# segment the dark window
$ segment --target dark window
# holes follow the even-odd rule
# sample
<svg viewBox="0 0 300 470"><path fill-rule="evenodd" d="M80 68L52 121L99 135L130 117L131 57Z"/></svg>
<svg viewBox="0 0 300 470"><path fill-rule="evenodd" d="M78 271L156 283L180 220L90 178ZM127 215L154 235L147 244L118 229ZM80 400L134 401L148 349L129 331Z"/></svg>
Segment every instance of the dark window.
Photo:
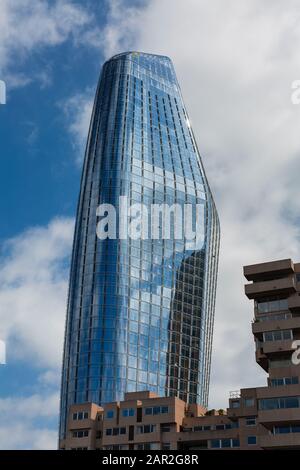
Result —
<svg viewBox="0 0 300 470"><path fill-rule="evenodd" d="M212 440L211 443L211 448L220 448L220 440Z"/></svg>
<svg viewBox="0 0 300 470"><path fill-rule="evenodd" d="M240 406L240 401L238 400L233 401L231 403L231 407L234 408L239 408Z"/></svg>
<svg viewBox="0 0 300 470"><path fill-rule="evenodd" d="M256 425L256 417L254 416L248 416L250 417L246 417L246 426L252 426Z"/></svg>
<svg viewBox="0 0 300 470"><path fill-rule="evenodd" d="M168 424L163 423L162 425L161 423L161 432L170 432L171 430L171 426L172 425Z"/></svg>
<svg viewBox="0 0 300 470"><path fill-rule="evenodd" d="M129 435L128 440L131 441L129 440L134 440L134 426L129 426Z"/></svg>
<svg viewBox="0 0 300 470"><path fill-rule="evenodd" d="M255 402L254 398L245 398L244 403L245 407L253 407L255 403Z"/></svg>
<svg viewBox="0 0 300 470"><path fill-rule="evenodd" d="M161 449L164 450L170 450L171 446L171 444L169 443L162 443Z"/></svg>
<svg viewBox="0 0 300 470"><path fill-rule="evenodd" d="M239 439L232 439L232 447L240 447L240 443Z"/></svg>
<svg viewBox="0 0 300 470"><path fill-rule="evenodd" d="M256 436L248 436L247 441L248 445L256 445L257 441L257 440Z"/></svg>
<svg viewBox="0 0 300 470"><path fill-rule="evenodd" d="M222 448L227 448L231 447L231 440L229 439L222 439L222 444L221 442Z"/></svg>

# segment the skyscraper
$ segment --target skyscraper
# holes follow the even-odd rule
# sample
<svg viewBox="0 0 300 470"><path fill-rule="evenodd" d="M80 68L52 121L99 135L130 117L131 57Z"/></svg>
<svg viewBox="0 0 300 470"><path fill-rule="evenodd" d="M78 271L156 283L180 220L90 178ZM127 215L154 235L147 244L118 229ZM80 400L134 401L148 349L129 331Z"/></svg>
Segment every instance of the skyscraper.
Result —
<svg viewBox="0 0 300 470"><path fill-rule="evenodd" d="M64 436L69 405L86 402L105 403L122 399L125 392L144 390L154 391L160 395L177 396L190 403L207 404L209 380L219 243L219 225L217 213L183 101L171 60L167 57L134 52L116 55L104 64L95 99L85 156L77 214L71 268L65 337L62 379L60 437ZM181 237L174 233L180 224L174 213L170 217L170 237L163 237L162 232L165 221L160 218L159 234L137 237L129 237L123 222L117 221L117 237L108 229L107 238L99 237L98 224L113 206L118 214L125 199L129 206L138 205L149 208L156 204L172 208L173 204L200 208L197 229L199 236L194 244L189 243L185 232ZM131 220L129 211L126 223ZM146 225L144 217L140 225Z"/></svg>

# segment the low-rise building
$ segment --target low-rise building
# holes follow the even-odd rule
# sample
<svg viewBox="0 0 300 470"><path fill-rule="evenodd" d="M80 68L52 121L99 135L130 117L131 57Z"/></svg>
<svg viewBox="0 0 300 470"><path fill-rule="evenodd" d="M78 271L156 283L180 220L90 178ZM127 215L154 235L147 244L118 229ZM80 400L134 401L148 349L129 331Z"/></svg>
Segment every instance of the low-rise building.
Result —
<svg viewBox="0 0 300 470"><path fill-rule="evenodd" d="M227 410L207 410L199 405L188 404L176 397L158 397L155 393L146 391L125 394L124 401L106 404L102 407L91 403L70 406L69 414L67 438L59 443L61 449L143 450L148 449L178 450L231 449L300 449L300 368L295 351L298 339L300 344L300 263L296 264L289 259L243 267L244 275L250 283L245 286L245 292L248 298L254 300L254 318L252 326L256 347L256 362L268 373L267 385L263 387L243 389L237 392L231 392Z"/></svg>

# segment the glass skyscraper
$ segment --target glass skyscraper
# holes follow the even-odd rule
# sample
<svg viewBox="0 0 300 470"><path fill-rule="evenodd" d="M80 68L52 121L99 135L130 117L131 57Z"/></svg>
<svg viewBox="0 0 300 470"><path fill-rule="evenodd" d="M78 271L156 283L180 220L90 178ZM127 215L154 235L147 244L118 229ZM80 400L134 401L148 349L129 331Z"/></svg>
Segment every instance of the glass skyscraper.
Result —
<svg viewBox="0 0 300 470"><path fill-rule="evenodd" d="M62 375L60 436L64 437L68 409L71 404L88 402L103 403L122 399L126 391L152 390L161 395L177 396L188 402L207 405L209 381L219 244L219 221L212 195L206 177L171 60L163 56L133 52L116 55L104 64L94 103L82 176L75 231L69 289ZM97 206L108 203L119 211L120 196L128 197L128 205L175 204L201 207L199 222L201 237L193 247L185 238L171 237L110 237L101 240L97 234L98 217ZM171 230L176 226L176 218L171 218Z"/></svg>

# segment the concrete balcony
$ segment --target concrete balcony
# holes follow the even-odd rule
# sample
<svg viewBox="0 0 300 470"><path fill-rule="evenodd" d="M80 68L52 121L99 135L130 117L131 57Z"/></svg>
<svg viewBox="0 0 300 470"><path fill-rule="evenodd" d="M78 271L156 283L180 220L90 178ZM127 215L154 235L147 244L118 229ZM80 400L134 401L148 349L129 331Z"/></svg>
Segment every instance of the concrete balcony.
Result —
<svg viewBox="0 0 300 470"><path fill-rule="evenodd" d="M278 320L256 321L252 324L252 331L254 335L265 332L278 330L289 329L300 329L300 315L299 317L295 317L286 319Z"/></svg>
<svg viewBox="0 0 300 470"><path fill-rule="evenodd" d="M300 449L300 433L289 433L287 434L277 434L275 435L271 434L267 435L263 435L259 437L259 443L260 447L266 450L271 449Z"/></svg>
<svg viewBox="0 0 300 470"><path fill-rule="evenodd" d="M250 416L254 416L257 415L257 406L249 407L242 406L238 408L228 408L227 410L227 414L228 418L234 419L240 417Z"/></svg>
<svg viewBox="0 0 300 470"><path fill-rule="evenodd" d="M262 348L260 348L255 351L255 355L256 361L267 373L269 369L268 364L268 359L266 355L264 353Z"/></svg>
<svg viewBox="0 0 300 470"><path fill-rule="evenodd" d="M291 408L287 409L281 409L263 410L259 410L258 414L258 418L259 422L269 428L270 428L274 425L281 425L284 423L288 423L292 424L294 422L296 423L300 421L300 408Z"/></svg>
<svg viewBox="0 0 300 470"><path fill-rule="evenodd" d="M267 278L282 276L283 277L293 273L294 271L294 267L293 263L291 259L282 260L252 265L244 266L244 275L248 281L263 280Z"/></svg>
<svg viewBox="0 0 300 470"><path fill-rule="evenodd" d="M300 311L300 294L292 296L288 299L288 307L290 311ZM298 285L299 287L299 282Z"/></svg>
<svg viewBox="0 0 300 470"><path fill-rule="evenodd" d="M245 293L248 298L251 299L272 295L283 294L288 295L292 294L296 292L296 288L295 281L294 277L285 278L267 281L257 282L250 284L245 284Z"/></svg>
<svg viewBox="0 0 300 470"><path fill-rule="evenodd" d="M182 442L189 441L187 442L194 441L199 441L203 440L232 438L234 439L238 438L239 433L239 429L235 428L234 429L220 430L198 431L185 432L181 432L179 436L180 436L178 440Z"/></svg>
<svg viewBox="0 0 300 470"><path fill-rule="evenodd" d="M295 384L287 386L287 385L273 387L267 386L269 387L261 387L257 388L257 399L275 398L286 397L291 397L298 396L300 392L299 384Z"/></svg>
<svg viewBox="0 0 300 470"><path fill-rule="evenodd" d="M267 341L262 343L263 354L270 356L271 355L278 355L281 353L289 352L291 353L295 350L292 347L293 340L283 340L281 341Z"/></svg>
<svg viewBox="0 0 300 470"><path fill-rule="evenodd" d="M282 354L287 355L287 353L291 355L295 351L291 348L293 340L286 340L282 341L278 341L260 342L260 346L256 350L255 355L256 357L256 361L264 370L268 372L268 359L274 359L279 358Z"/></svg>

